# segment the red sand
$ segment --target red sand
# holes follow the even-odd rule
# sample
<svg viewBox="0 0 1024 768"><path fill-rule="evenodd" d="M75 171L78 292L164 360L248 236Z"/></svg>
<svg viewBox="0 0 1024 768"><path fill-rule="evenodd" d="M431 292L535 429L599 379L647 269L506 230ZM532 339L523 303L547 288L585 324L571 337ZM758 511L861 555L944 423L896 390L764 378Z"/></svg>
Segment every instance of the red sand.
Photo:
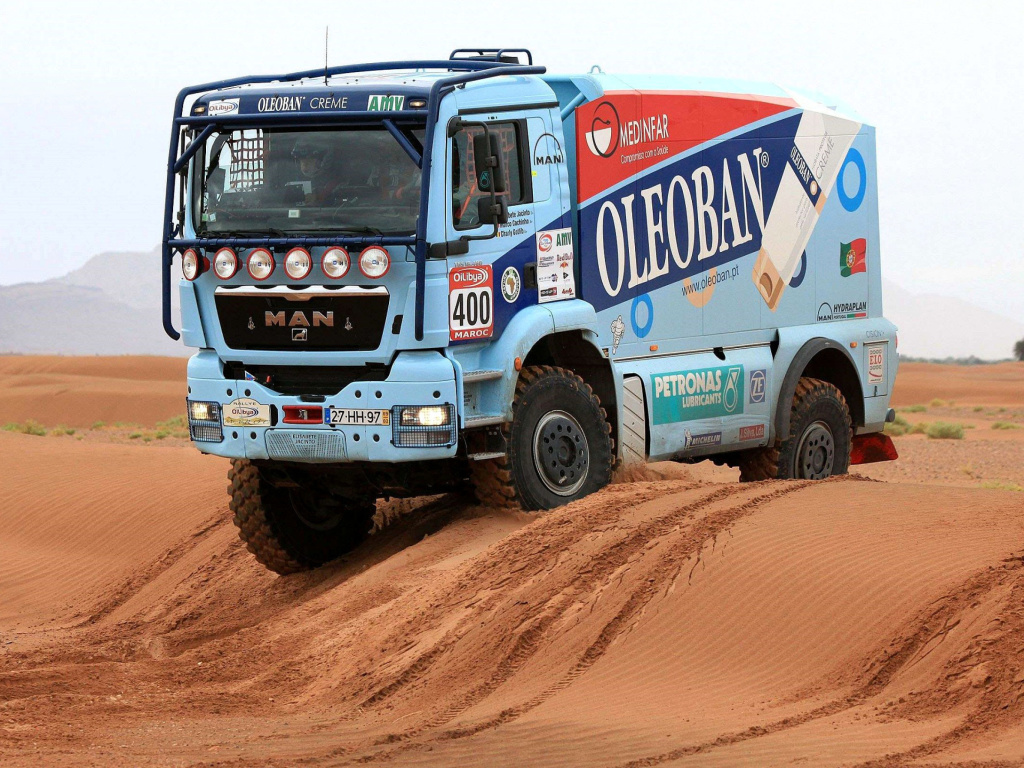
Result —
<svg viewBox="0 0 1024 768"><path fill-rule="evenodd" d="M936 486L958 472L951 463L940 477L881 482L849 477L819 483L781 482L741 485L711 466L654 465L644 479L613 485L596 495L541 517L481 508L457 497L379 505L391 523L351 556L311 573L281 578L262 570L240 545L226 509L225 462L186 448L0 433L0 764L4 766L321 766L353 764L521 766L1021 765L1024 751L1024 492ZM0 405L9 421L46 416L6 400L19 376L90 377L78 360L51 359L13 371L0 365ZM106 365L91 369L150 404L171 403L172 380L112 376ZM932 384L951 379L905 365L898 389L914 390L914 402L958 397ZM967 451L1024 444L1023 428L993 441L973 434L956 446ZM1010 408L1020 404L1012 380L976 383ZM98 382L66 394L70 407L83 407L103 390ZM899 447L940 443L917 436L897 439Z"/></svg>

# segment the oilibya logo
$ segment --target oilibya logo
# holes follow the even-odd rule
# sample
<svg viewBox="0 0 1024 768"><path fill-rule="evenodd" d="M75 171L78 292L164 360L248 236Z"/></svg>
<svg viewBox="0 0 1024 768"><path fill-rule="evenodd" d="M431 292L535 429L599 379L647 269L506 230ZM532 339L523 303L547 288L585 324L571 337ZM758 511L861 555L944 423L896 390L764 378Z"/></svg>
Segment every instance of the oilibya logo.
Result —
<svg viewBox="0 0 1024 768"><path fill-rule="evenodd" d="M606 200L599 209L596 228L596 244L599 277L608 296L617 296L625 283L629 289L668 274L672 268L687 270L695 255L698 262L753 240L753 223L763 233L766 217L762 198L761 163L762 148L737 155L735 166L739 177L730 170L729 158L723 159L719 183L708 165L698 167L688 178L681 175L674 175L665 187L661 182L640 191L647 235L647 254L637 254L634 215L635 194L623 195L618 202ZM747 199L752 205L757 222L749 221ZM608 238L605 233L609 225L614 236Z"/></svg>
<svg viewBox="0 0 1024 768"><path fill-rule="evenodd" d="M452 282L456 284L459 288L468 289L481 285L487 282L488 278L488 272L482 268L471 268L465 267L451 273Z"/></svg>

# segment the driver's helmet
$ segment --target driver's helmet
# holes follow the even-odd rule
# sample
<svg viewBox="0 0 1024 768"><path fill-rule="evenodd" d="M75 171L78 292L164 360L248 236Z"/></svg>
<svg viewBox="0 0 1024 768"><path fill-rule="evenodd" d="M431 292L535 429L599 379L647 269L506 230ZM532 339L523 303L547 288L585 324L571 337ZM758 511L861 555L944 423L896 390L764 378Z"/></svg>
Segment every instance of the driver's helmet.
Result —
<svg viewBox="0 0 1024 768"><path fill-rule="evenodd" d="M310 161L316 161L314 167L314 173L324 168L332 152L333 144L327 136L318 133L300 135L296 140L291 151L291 156L300 162L303 167L304 173L310 166Z"/></svg>

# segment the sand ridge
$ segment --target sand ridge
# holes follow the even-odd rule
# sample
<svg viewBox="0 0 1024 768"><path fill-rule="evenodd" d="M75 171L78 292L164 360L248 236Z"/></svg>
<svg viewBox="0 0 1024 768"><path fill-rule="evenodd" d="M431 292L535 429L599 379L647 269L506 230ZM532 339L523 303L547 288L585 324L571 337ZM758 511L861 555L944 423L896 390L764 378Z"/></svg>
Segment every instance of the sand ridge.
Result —
<svg viewBox="0 0 1024 768"><path fill-rule="evenodd" d="M1020 765L1024 758L1024 493L845 477L823 482L734 483L729 469L663 464L626 478L588 498L541 516L482 508L460 495L379 503L380 528L356 553L316 571L280 579L260 568L239 543L226 511L226 462L181 446L120 444L0 433L4 472L0 500L0 761L4 765L553 765L643 766L716 765Z"/></svg>

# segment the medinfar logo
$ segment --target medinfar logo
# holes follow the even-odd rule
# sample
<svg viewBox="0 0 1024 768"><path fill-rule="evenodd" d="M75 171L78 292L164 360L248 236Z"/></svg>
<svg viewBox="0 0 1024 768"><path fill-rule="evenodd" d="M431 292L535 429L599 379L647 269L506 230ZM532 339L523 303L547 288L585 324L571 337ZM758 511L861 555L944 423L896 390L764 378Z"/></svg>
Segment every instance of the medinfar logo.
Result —
<svg viewBox="0 0 1024 768"><path fill-rule="evenodd" d="M617 110L611 102L603 101L596 108L590 128L585 134L587 146L593 154L606 158L611 157L619 146L620 120Z"/></svg>

